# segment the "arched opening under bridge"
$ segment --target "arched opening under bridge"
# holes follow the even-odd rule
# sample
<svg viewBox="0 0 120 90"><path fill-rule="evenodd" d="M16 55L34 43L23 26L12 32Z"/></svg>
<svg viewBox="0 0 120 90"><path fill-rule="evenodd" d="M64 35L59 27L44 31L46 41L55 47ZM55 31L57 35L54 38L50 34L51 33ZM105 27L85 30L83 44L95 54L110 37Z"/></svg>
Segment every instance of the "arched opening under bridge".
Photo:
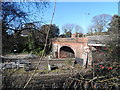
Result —
<svg viewBox="0 0 120 90"><path fill-rule="evenodd" d="M74 52L70 47L66 46L62 46L60 49L60 58L75 58L75 53Z"/></svg>

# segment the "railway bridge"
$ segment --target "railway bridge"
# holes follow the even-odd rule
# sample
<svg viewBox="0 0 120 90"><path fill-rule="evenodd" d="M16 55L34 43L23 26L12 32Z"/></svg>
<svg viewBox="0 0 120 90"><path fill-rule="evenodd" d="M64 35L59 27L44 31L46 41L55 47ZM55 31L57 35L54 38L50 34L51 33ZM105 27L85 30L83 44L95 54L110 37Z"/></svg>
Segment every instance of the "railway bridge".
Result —
<svg viewBox="0 0 120 90"><path fill-rule="evenodd" d="M92 51L96 50L95 46L96 48L96 46L99 47L105 47L105 44L104 43L110 39L109 36L105 35L106 36L93 36L83 37L79 37L63 38L59 38L53 39L52 44L53 42L53 56L56 58L74 58L80 61L83 66L84 64L85 66L86 62L90 65L92 64Z"/></svg>

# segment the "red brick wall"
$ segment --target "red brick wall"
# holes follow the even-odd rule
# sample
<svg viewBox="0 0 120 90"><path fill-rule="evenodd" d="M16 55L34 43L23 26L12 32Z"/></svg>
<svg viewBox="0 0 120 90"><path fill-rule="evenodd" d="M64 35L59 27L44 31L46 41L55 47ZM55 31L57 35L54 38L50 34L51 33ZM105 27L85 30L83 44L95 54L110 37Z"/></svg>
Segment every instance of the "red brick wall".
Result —
<svg viewBox="0 0 120 90"><path fill-rule="evenodd" d="M57 44L58 46L58 54L60 54L59 51L60 53L60 48L64 46L68 46L69 47L74 51L75 55L75 57L81 58L83 53L84 47L86 44L87 46L88 39L86 38L76 38L72 40L71 38L71 40L67 40L67 38L59 38L59 40L55 40L54 39L53 44ZM59 57L61 55L58 55L58 59Z"/></svg>

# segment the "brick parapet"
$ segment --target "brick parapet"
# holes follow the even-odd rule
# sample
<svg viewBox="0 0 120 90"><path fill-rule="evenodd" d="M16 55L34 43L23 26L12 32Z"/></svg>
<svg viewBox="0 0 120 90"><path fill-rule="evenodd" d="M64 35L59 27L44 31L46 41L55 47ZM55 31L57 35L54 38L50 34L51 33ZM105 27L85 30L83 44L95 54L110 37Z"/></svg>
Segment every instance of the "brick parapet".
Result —
<svg viewBox="0 0 120 90"><path fill-rule="evenodd" d="M71 43L69 42L74 43L87 43L88 42L88 38L57 38L52 40L53 43L58 42L65 43L63 42L67 42Z"/></svg>

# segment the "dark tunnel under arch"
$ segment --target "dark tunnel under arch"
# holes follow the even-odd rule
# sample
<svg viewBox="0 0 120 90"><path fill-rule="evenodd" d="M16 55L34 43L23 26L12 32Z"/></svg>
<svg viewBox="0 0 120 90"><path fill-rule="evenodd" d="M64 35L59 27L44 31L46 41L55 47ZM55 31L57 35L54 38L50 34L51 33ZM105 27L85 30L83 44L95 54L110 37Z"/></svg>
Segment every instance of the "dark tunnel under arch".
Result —
<svg viewBox="0 0 120 90"><path fill-rule="evenodd" d="M73 50L68 46L62 46L60 49L60 58L75 58L75 54Z"/></svg>

